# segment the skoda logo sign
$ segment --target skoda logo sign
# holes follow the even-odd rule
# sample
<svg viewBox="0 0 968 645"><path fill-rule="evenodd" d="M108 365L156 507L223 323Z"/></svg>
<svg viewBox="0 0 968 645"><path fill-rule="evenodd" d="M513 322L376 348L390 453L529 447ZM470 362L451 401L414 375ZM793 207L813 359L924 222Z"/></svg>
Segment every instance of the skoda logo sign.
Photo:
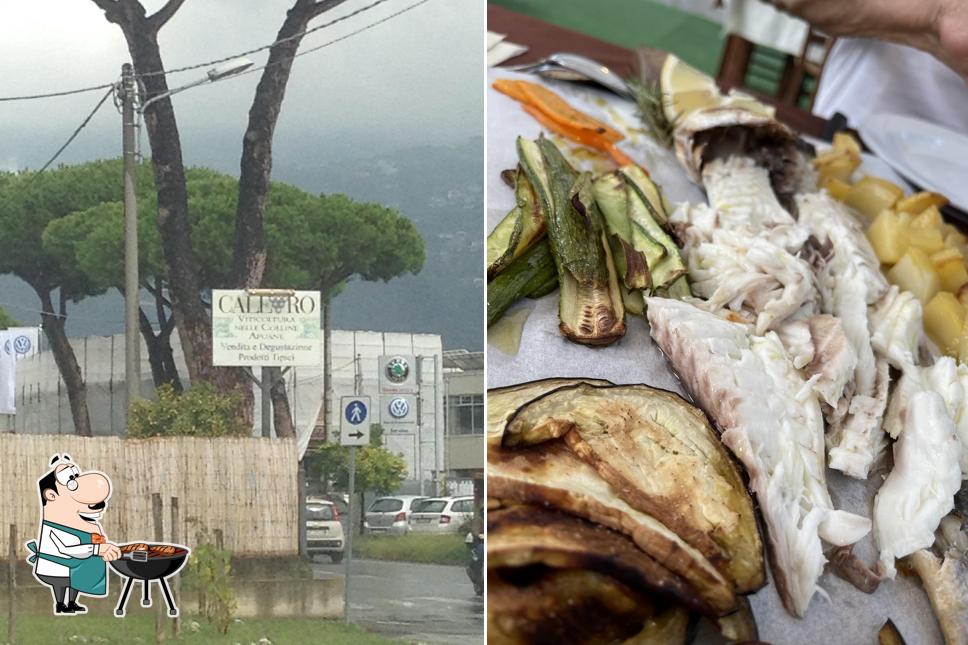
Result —
<svg viewBox="0 0 968 645"><path fill-rule="evenodd" d="M388 381L395 384L402 384L408 379L410 372L410 366L406 359L400 356L397 356L390 359L385 366L385 375Z"/></svg>
<svg viewBox="0 0 968 645"><path fill-rule="evenodd" d="M391 400L388 407L389 414L396 419L403 419L409 414L410 408L408 401L405 398L399 397Z"/></svg>

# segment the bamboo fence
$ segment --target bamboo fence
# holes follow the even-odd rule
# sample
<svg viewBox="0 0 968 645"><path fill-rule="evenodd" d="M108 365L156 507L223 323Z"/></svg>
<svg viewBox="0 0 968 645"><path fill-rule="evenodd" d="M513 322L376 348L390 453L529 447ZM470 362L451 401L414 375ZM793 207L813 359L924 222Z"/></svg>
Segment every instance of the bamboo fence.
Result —
<svg viewBox="0 0 968 645"><path fill-rule="evenodd" d="M76 436L0 434L0 526L16 525L19 534L17 548L26 559L25 542L38 536L41 513L37 480L49 471L52 454L68 453L81 470L100 470L112 480L113 491L101 524L108 540L117 544L139 541L153 542L152 493L159 493L164 503L163 534L168 541L174 533L189 548L200 541L214 542L216 530L221 531L225 547L242 556L285 556L298 554L298 517L297 456L295 440L253 438L159 438L135 440L112 437L81 438ZM0 531L0 557L7 557L10 538L7 531ZM179 527L172 527L171 499L177 498Z"/></svg>

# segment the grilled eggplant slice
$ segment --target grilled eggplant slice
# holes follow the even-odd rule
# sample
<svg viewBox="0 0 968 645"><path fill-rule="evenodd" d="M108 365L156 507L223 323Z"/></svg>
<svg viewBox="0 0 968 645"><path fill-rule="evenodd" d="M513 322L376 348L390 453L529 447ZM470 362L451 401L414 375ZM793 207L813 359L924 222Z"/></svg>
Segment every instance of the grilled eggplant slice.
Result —
<svg viewBox="0 0 968 645"><path fill-rule="evenodd" d="M535 643L562 643L592 645L616 643L636 633L655 610L649 600L608 576L589 570L560 570L535 568L530 571L510 570L488 570L487 632L489 645L531 645Z"/></svg>
<svg viewBox="0 0 968 645"><path fill-rule="evenodd" d="M563 436L568 447L599 474L629 505L658 519L708 558L735 583L737 591L747 594L765 584L763 546L750 497L735 465L702 413L674 394L643 385L603 386L583 384L554 390L523 405L507 422L504 433L505 447L531 442L537 437Z"/></svg>
<svg viewBox="0 0 968 645"><path fill-rule="evenodd" d="M577 385L583 383L598 385L609 385L609 381L594 379L564 378L552 378L528 382L506 387L489 389L487 395L488 432L487 437L488 444L495 443L500 445L506 422L519 408L529 401L558 388Z"/></svg>
<svg viewBox="0 0 968 645"><path fill-rule="evenodd" d="M515 259L521 256L545 235L546 221L541 211L537 196L526 175L518 169L513 175L516 202L515 206L489 234L487 240L487 276L490 281L500 273Z"/></svg>
<svg viewBox="0 0 968 645"><path fill-rule="evenodd" d="M742 595L739 599L739 608L733 614L716 619L715 622L722 636L730 643L751 643L759 640L758 629L749 601Z"/></svg>
<svg viewBox="0 0 968 645"><path fill-rule="evenodd" d="M638 634L624 641L622 645L685 645L688 641L688 635L690 615L686 609L680 606L673 606L646 620L642 629Z"/></svg>
<svg viewBox="0 0 968 645"><path fill-rule="evenodd" d="M624 535L573 516L556 511L528 505L519 505L489 513L487 521L487 555L489 568L524 567L538 565L560 569L589 569L605 574L644 594L661 594L677 600L693 610L708 615L710 610L683 580L665 568L639 549Z"/></svg>
<svg viewBox="0 0 968 645"><path fill-rule="evenodd" d="M733 583L714 567L703 554L655 518L632 507L589 465L576 456L559 440L517 450L504 450L492 440L488 442L488 495L506 502L515 502L553 508L581 517L627 535L644 551L667 569L684 579L716 615L723 615L736 609L736 598Z"/></svg>
<svg viewBox="0 0 968 645"><path fill-rule="evenodd" d="M547 231L559 276L559 306L560 330L565 337L575 342L591 345L607 345L621 338L625 333L624 310L615 269L610 259L610 250L599 210L584 181L568 163L551 141L542 137L535 141L518 138L518 151L522 169L534 188L547 222Z"/></svg>

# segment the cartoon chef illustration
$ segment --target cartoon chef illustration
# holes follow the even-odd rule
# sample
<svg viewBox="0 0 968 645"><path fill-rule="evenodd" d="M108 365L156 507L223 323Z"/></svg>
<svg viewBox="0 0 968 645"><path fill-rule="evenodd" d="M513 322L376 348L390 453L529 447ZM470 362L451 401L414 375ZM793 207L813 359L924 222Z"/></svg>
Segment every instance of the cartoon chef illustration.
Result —
<svg viewBox="0 0 968 645"><path fill-rule="evenodd" d="M55 615L73 615L86 612L87 608L77 603L78 594L97 597L106 596L108 591L107 562L121 558L120 547L107 541L99 522L112 492L111 481L103 473L94 471L82 472L68 455L54 455L50 462L51 470L38 480L42 517L39 540L28 542L27 547L33 554L27 560L35 564L34 575L37 580L52 589Z"/></svg>

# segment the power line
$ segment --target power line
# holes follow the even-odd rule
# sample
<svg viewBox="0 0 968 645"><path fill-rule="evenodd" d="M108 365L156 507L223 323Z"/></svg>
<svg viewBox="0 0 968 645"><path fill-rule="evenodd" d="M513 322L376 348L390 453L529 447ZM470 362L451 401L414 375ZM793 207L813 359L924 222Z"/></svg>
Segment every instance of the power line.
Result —
<svg viewBox="0 0 968 645"><path fill-rule="evenodd" d="M148 72L137 73L135 77L143 77L177 73L216 65L233 60L237 58L244 57L270 49L275 46L304 36L340 23L374 8L390 0L376 0L371 3L330 21L277 40L269 44L228 56L204 62L169 70L156 70ZM409 8L413 8L429 0L423 0ZM257 71L263 67L250 71ZM399 15L403 11L393 15Z"/></svg>
<svg viewBox="0 0 968 645"><path fill-rule="evenodd" d="M17 96L0 97L0 102L24 101L31 100L59 97L89 92L101 89L112 88L114 83L104 84L82 88L41 94Z"/></svg>
<svg viewBox="0 0 968 645"><path fill-rule="evenodd" d="M370 4L359 8L345 15L328 22L292 35L269 44L240 53L204 62L169 70L159 70L136 74L136 78L166 74L173 74L211 66L267 50L278 44L290 41L340 23L385 3L390 0L377 0ZM60 97L90 92L115 87L112 83L98 85L68 90L29 95L0 97L0 102L26 101ZM430 0L420 0L420 1L373 23L365 27L323 44L298 53L294 57L302 56L319 50L358 34L424 4ZM233 78L265 69L269 65L265 65L226 78Z"/></svg>
<svg viewBox="0 0 968 645"><path fill-rule="evenodd" d="M391 20L420 6L431 0L420 0L413 4L339 37L296 53L292 58L296 58L310 54L350 38ZM243 76L261 71L271 66L280 65L289 61L283 60L272 64L268 64L252 68L240 73L225 77L213 82L214 83L231 80ZM225 60L230 60L236 57L231 57ZM246 54L241 54L238 56L243 56Z"/></svg>
<svg viewBox="0 0 968 645"><path fill-rule="evenodd" d="M99 101L94 108L75 130L67 140L47 162L43 166L36 174L35 176L44 172L60 155L72 142L81 131L83 130L105 102L114 92L113 84L108 91Z"/></svg>

